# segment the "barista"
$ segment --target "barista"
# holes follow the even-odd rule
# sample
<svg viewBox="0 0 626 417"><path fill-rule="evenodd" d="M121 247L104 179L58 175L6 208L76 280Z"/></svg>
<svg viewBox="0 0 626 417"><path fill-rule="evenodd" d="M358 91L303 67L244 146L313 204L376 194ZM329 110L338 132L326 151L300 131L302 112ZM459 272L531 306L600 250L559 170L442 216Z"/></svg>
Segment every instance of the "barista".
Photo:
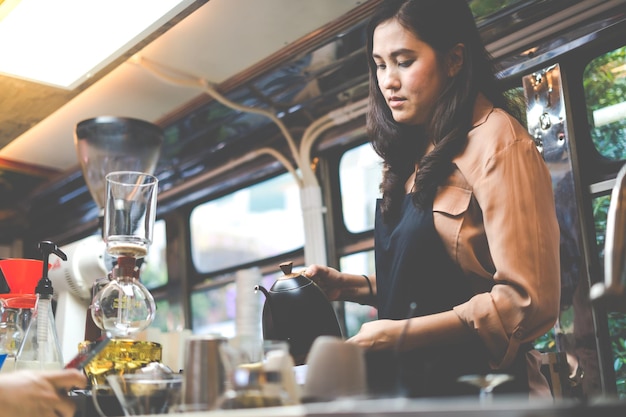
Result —
<svg viewBox="0 0 626 417"><path fill-rule="evenodd" d="M322 265L310 265L303 273L321 286L331 300L348 300L377 306L379 319L363 325L358 333L347 341L365 347L369 352L386 352L402 371L399 378L410 396L466 395L474 388L457 382L458 377L469 374L506 373L515 377L506 390L550 396L548 383L539 371L541 358L529 343L550 329L558 316L560 287L559 258L559 237L550 174L526 129L506 110L507 106L466 0L385 0L370 22L367 33L370 82L370 103L367 116L367 126L373 148L383 159L382 197L377 204L375 231L376 276L350 275Z"/></svg>
<svg viewBox="0 0 626 417"><path fill-rule="evenodd" d="M75 405L67 394L72 388L85 388L87 381L83 373L75 369L65 369L54 371L41 371L21 370L0 375L0 417L73 417L76 409Z"/></svg>

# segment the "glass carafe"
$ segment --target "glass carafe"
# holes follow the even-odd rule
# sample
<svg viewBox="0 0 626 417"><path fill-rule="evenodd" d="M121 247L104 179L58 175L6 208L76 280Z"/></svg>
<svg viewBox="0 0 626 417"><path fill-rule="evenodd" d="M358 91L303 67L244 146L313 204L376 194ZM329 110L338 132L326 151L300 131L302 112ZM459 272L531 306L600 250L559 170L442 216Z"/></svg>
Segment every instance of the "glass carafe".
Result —
<svg viewBox="0 0 626 417"><path fill-rule="evenodd" d="M15 366L15 359L24 339L24 334L30 323L33 314L33 310L36 300L36 295L23 295L5 299L0 299L0 372L10 372L14 370Z"/></svg>
<svg viewBox="0 0 626 417"><path fill-rule="evenodd" d="M16 356L15 365L15 370L24 369L47 370L63 368L64 363L57 334L51 302L51 297L43 295L38 297L36 307Z"/></svg>
<svg viewBox="0 0 626 417"><path fill-rule="evenodd" d="M4 300L0 300L1 317L0 326L0 368L1 370L7 357L14 357L23 337L23 331L17 326L18 317L18 310L6 308Z"/></svg>

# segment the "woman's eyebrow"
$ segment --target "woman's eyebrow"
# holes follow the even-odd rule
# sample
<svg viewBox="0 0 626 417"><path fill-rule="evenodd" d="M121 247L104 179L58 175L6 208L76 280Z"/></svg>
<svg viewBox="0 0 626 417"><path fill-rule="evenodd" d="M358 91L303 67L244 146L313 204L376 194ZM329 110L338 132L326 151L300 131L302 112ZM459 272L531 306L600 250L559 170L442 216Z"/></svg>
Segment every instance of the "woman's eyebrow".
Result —
<svg viewBox="0 0 626 417"><path fill-rule="evenodd" d="M407 48L401 48L399 49L394 51L389 55L393 58L396 58L397 56L404 55L412 55L416 53L412 50ZM373 58L382 58L380 55L373 52L372 55Z"/></svg>

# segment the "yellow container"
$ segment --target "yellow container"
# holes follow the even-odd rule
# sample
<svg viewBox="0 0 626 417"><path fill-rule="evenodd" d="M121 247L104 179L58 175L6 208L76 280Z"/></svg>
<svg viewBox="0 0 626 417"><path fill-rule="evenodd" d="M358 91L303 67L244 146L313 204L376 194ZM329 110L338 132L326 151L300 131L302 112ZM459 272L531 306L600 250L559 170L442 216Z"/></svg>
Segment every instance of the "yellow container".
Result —
<svg viewBox="0 0 626 417"><path fill-rule="evenodd" d="M106 347L91 361L85 366L84 370L92 385L93 386L102 385L106 385L106 376L113 374L123 375L133 373L151 362L160 362L162 358L162 346L158 343L146 341L139 341L127 339L115 339L110 341ZM90 348L93 342L86 341L79 344L79 351L82 352Z"/></svg>

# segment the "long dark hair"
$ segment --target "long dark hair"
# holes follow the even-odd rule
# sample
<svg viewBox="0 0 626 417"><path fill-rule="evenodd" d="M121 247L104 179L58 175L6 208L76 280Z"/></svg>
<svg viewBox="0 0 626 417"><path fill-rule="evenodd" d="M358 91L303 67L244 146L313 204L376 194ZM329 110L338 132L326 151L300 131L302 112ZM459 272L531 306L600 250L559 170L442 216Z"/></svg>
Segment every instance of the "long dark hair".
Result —
<svg viewBox="0 0 626 417"><path fill-rule="evenodd" d="M416 176L414 187L414 203L425 208L431 204L438 187L451 173L454 167L451 160L466 147L468 133L471 128L474 104L479 91L498 107L509 109L495 78L495 70L482 42L471 11L466 0L383 0L367 27L367 47L369 62L369 107L367 117L367 128L373 148L384 160L383 179L380 185L383 199L381 209L385 222L398 216L399 203L405 194L404 184L419 162L420 169ZM374 30L379 24L392 19L397 20L401 25L435 50L440 62L447 53L457 44L464 44L464 59L462 68L456 76L450 79L434 106L434 113L428 125L419 127L400 124L395 121L377 82L376 69L372 56ZM430 142L434 144L434 149L425 156L425 150Z"/></svg>

